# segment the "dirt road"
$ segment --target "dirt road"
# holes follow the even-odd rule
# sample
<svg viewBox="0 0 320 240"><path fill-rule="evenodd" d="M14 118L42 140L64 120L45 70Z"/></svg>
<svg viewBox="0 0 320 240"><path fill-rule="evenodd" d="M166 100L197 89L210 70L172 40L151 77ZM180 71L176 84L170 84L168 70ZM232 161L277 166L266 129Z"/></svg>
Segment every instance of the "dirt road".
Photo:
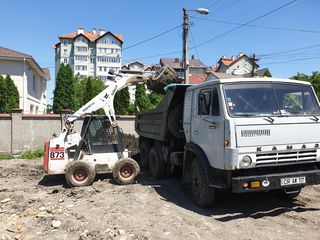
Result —
<svg viewBox="0 0 320 240"><path fill-rule="evenodd" d="M313 239L320 239L320 186L308 187L303 190L297 201L290 202L281 200L269 193L238 195L222 193L215 208L206 210L195 207L183 192L179 184L179 179L169 179L155 182L148 174L142 174L139 178L137 184L126 186L118 186L113 184L107 176L103 176L90 187L76 188L68 188L65 184L63 176L49 176L45 177L42 171L42 159L37 160L6 160L0 161L0 239L229 239Z"/></svg>

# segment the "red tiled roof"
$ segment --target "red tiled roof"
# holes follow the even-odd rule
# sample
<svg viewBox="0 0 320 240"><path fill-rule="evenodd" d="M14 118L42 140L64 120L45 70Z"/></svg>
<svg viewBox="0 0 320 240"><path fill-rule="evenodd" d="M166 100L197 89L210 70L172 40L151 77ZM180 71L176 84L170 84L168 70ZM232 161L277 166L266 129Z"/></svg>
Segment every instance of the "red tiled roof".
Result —
<svg viewBox="0 0 320 240"><path fill-rule="evenodd" d="M189 77L189 83L192 84L199 84L204 82L207 78L207 74L191 74Z"/></svg>
<svg viewBox="0 0 320 240"><path fill-rule="evenodd" d="M237 61L238 58L233 58L235 59L229 58L222 58L221 61L224 65L228 66L234 62Z"/></svg>
<svg viewBox="0 0 320 240"><path fill-rule="evenodd" d="M13 57L28 58L32 58L32 56L24 53L13 50L6 48L0 46L0 56Z"/></svg>
<svg viewBox="0 0 320 240"><path fill-rule="evenodd" d="M100 37L100 35L98 34L94 34L91 32L84 32L83 35L92 41L94 41ZM63 38L72 39L79 35L77 32L72 32L74 33L70 33L59 36L59 38ZM119 39L117 40L123 41L123 37L122 34L116 34L118 35L114 35L114 36Z"/></svg>

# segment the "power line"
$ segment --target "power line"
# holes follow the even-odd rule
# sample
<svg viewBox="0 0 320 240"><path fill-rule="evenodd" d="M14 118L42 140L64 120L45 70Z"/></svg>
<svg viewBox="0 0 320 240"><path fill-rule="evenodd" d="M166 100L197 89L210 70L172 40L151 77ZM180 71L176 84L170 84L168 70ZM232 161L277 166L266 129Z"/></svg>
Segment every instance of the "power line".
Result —
<svg viewBox="0 0 320 240"><path fill-rule="evenodd" d="M287 63L300 61L314 59L320 59L320 56L315 56L317 57L309 57L297 59L290 60L284 61L275 62L263 63L261 64L265 65L278 64Z"/></svg>
<svg viewBox="0 0 320 240"><path fill-rule="evenodd" d="M250 24L247 24L246 27L251 27L265 29L278 30L287 31L300 32L309 33L313 33L320 34L320 31L318 30L299 29L289 28L276 27L262 26ZM244 24L240 23L233 22L227 21L218 20L203 18L199 17L195 17L193 16L189 18L192 18L206 21L218 23L232 25L236 25L241 26Z"/></svg>
<svg viewBox="0 0 320 240"><path fill-rule="evenodd" d="M298 0L293 0L289 2L268 12L253 19L247 22L225 32L221 34L207 40L197 45L197 47L202 46L208 43L209 42L221 37L239 29L248 25L253 22L263 18L275 12L292 4Z"/></svg>
<svg viewBox="0 0 320 240"><path fill-rule="evenodd" d="M195 51L198 59L200 59L198 51L195 43L193 35L191 30L190 28L190 33L193 44L195 47Z"/></svg>
<svg viewBox="0 0 320 240"><path fill-rule="evenodd" d="M180 25L178 25L163 32L149 38L139 42L131 45L122 49L122 51L132 48L147 42L159 37L168 33L176 29L181 27L181 23Z"/></svg>
<svg viewBox="0 0 320 240"><path fill-rule="evenodd" d="M263 57L275 55L285 53L298 51L308 49L314 48L320 46L320 44L314 44L312 45L311 45L303 47L287 50L276 52L269 53L265 54L260 54L259 57Z"/></svg>

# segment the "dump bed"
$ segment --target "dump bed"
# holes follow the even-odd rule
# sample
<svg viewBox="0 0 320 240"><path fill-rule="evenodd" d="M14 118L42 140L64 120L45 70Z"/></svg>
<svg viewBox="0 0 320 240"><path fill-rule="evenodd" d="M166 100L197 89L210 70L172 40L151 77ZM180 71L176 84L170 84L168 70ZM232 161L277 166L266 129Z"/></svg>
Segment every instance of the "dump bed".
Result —
<svg viewBox="0 0 320 240"><path fill-rule="evenodd" d="M172 110L179 104L183 103L186 90L190 85L180 84L174 84L167 86L165 95L159 105L154 109L139 112L136 116L135 129L139 136L161 141L169 141L171 134L168 128L168 118Z"/></svg>

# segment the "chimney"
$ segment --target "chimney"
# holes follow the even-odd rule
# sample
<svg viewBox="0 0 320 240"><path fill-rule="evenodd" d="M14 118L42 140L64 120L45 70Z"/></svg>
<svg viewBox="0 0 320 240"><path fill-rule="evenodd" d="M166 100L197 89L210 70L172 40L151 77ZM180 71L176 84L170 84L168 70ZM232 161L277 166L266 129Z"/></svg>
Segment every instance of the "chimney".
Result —
<svg viewBox="0 0 320 240"><path fill-rule="evenodd" d="M99 36L101 36L106 33L105 29L100 28L99 31Z"/></svg>
<svg viewBox="0 0 320 240"><path fill-rule="evenodd" d="M244 52L239 52L238 58L239 57L240 57L244 55Z"/></svg>
<svg viewBox="0 0 320 240"><path fill-rule="evenodd" d="M95 28L92 29L92 34L96 34L97 33Z"/></svg>
<svg viewBox="0 0 320 240"><path fill-rule="evenodd" d="M179 58L175 58L174 62L177 63L179 63Z"/></svg>
<svg viewBox="0 0 320 240"><path fill-rule="evenodd" d="M77 30L77 34L84 34L84 28L79 27Z"/></svg>
<svg viewBox="0 0 320 240"><path fill-rule="evenodd" d="M235 56L232 56L232 60L234 61L235 60Z"/></svg>
<svg viewBox="0 0 320 240"><path fill-rule="evenodd" d="M193 60L195 59L193 54L191 57L192 61Z"/></svg>

